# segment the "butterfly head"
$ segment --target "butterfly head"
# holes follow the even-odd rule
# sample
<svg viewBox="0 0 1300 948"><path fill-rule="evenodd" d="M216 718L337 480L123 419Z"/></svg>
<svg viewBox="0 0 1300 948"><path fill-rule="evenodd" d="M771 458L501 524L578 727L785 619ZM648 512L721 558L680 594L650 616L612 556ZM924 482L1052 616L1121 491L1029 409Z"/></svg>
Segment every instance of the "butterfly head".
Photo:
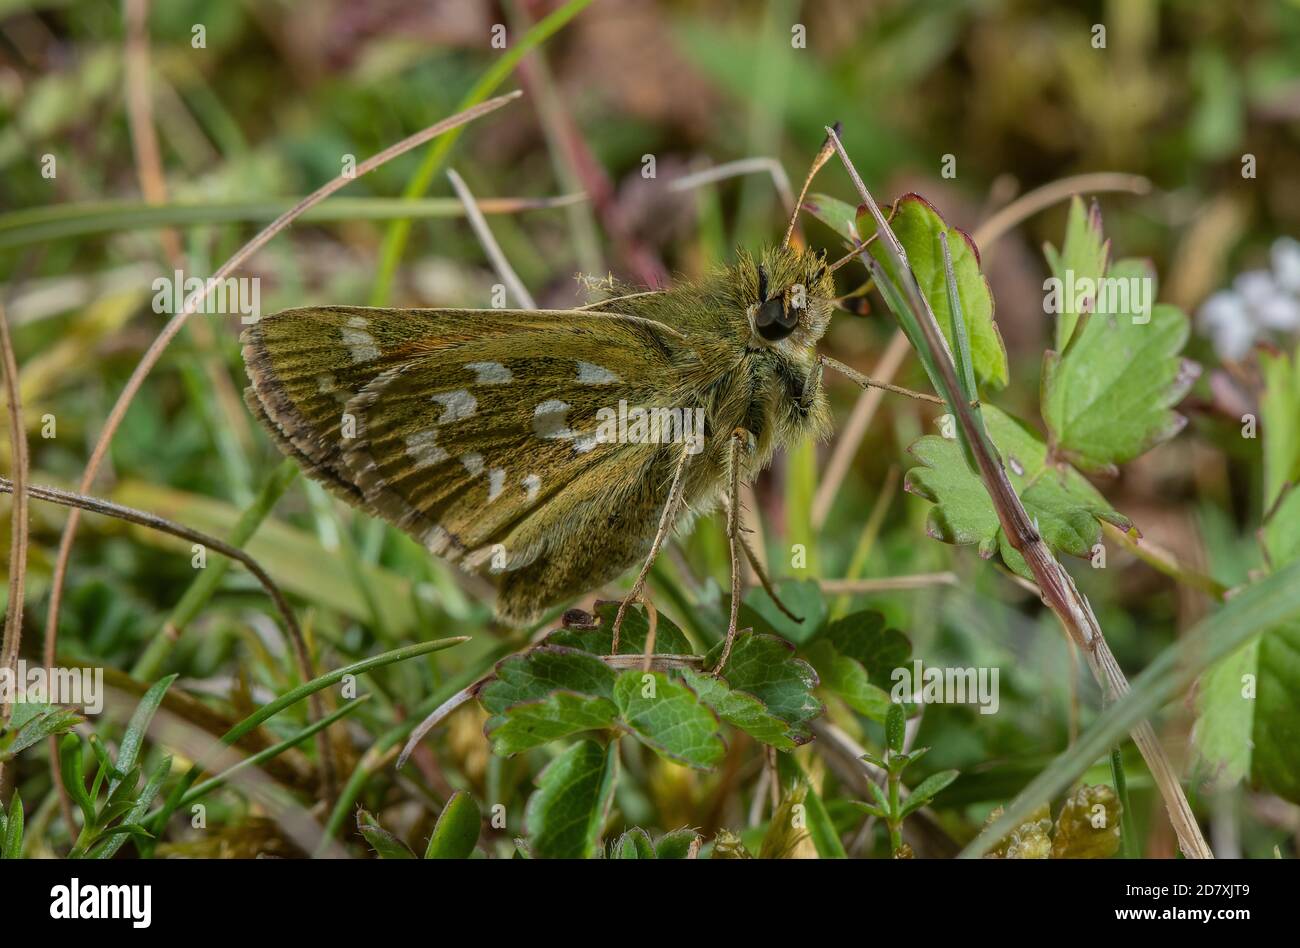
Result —
<svg viewBox="0 0 1300 948"><path fill-rule="evenodd" d="M824 255L819 252L787 247L767 249L757 261L747 257L741 259L741 285L745 291L752 347L808 348L814 345L825 332L830 317L834 286Z"/></svg>

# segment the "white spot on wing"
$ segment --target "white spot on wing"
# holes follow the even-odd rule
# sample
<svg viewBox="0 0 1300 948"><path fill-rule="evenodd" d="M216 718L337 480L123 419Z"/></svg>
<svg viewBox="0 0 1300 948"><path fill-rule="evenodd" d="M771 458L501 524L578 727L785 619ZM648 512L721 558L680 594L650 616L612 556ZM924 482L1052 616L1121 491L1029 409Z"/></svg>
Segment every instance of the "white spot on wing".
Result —
<svg viewBox="0 0 1300 948"><path fill-rule="evenodd" d="M522 484L526 492L526 498L528 502L534 501L537 497L539 493L541 482L537 474L529 474L523 479Z"/></svg>
<svg viewBox="0 0 1300 948"><path fill-rule="evenodd" d="M417 467L427 467L445 460L448 456L447 452L436 444L437 430L433 429L419 432L406 438L406 453L415 460Z"/></svg>
<svg viewBox="0 0 1300 948"><path fill-rule="evenodd" d="M377 359L380 353L373 337L365 329L367 322L365 318L358 316L349 319L346 327L341 330L341 337L344 343L348 348L354 364L358 364Z"/></svg>
<svg viewBox="0 0 1300 948"><path fill-rule="evenodd" d="M476 476L482 472L484 468L484 461L481 454L471 452L461 456L459 460L466 470L471 476Z"/></svg>
<svg viewBox="0 0 1300 948"><path fill-rule="evenodd" d="M488 494L488 502L493 501L499 496L503 489L506 478L506 472L500 468L494 468L489 470L488 479L489 483Z"/></svg>
<svg viewBox="0 0 1300 948"><path fill-rule="evenodd" d="M477 400L466 390L460 389L450 392L437 394L432 396L433 401L443 405L444 409L443 413L439 420L439 424L444 424L459 421L472 416L476 412Z"/></svg>
<svg viewBox="0 0 1300 948"><path fill-rule="evenodd" d="M570 406L562 401L553 399L540 403L535 409L533 426L536 434L540 437L548 439L568 439L574 437L574 433L566 426L566 415Z"/></svg>
<svg viewBox="0 0 1300 948"><path fill-rule="evenodd" d="M501 363L490 361L468 363L465 367L477 373L476 384L485 385L507 384L512 380L512 373Z"/></svg>
<svg viewBox="0 0 1300 948"><path fill-rule="evenodd" d="M590 452L600 441L598 434L581 434L574 437L573 444L574 452L580 454Z"/></svg>
<svg viewBox="0 0 1300 948"><path fill-rule="evenodd" d="M423 541L426 549L435 555L442 555L450 545L450 535L442 526L434 525L424 534Z"/></svg>
<svg viewBox="0 0 1300 948"><path fill-rule="evenodd" d="M614 383L620 381L619 377L609 370L596 364L578 360L577 364L578 372L577 380L579 384L594 385L600 385Z"/></svg>

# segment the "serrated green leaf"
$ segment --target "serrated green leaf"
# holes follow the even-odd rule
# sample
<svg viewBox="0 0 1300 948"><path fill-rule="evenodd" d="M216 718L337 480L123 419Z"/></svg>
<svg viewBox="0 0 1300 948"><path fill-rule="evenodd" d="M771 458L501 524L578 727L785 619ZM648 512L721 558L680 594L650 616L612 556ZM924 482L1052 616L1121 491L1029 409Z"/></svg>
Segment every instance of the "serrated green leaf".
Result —
<svg viewBox="0 0 1300 948"><path fill-rule="evenodd" d="M900 813L904 817L926 805L938 794L960 776L958 770L945 770L932 775L913 788L901 808Z"/></svg>
<svg viewBox="0 0 1300 948"><path fill-rule="evenodd" d="M381 859L416 859L415 854L396 836L382 827L374 816L364 809L357 811L357 823L358 831Z"/></svg>
<svg viewBox="0 0 1300 948"><path fill-rule="evenodd" d="M969 335L974 372L981 382L994 388L1004 387L1009 376L1006 352L994 316L993 298L987 282L980 269L979 253L968 235L947 223L932 205L919 195L911 193L902 196L890 211L888 221L905 250L919 286L929 304L950 347L955 345L952 313L949 305L944 264L939 234L946 232L964 319ZM902 285L889 257L878 240L870 248L871 254L880 262L895 284ZM876 232L874 220L865 211L858 215L857 226L864 239Z"/></svg>
<svg viewBox="0 0 1300 948"><path fill-rule="evenodd" d="M606 749L592 741L581 741L566 749L537 776L537 790L530 796L526 808L525 819L529 834L529 850L534 858L589 858L595 850L601 829L609 813L618 766L616 741Z"/></svg>
<svg viewBox="0 0 1300 948"><path fill-rule="evenodd" d="M761 700L751 694L732 689L727 682L718 677L687 670L683 674L683 679L699 697L700 701L712 708L723 720L745 731L759 741L784 750L793 749L796 745L792 737L789 723L771 714Z"/></svg>
<svg viewBox="0 0 1300 948"><path fill-rule="evenodd" d="M615 672L595 655L577 649L545 645L505 659L496 666L495 677L478 692L479 703L492 715L502 715L510 706L523 702L541 701L557 690L612 699ZM488 730L500 725L496 720L488 720Z"/></svg>
<svg viewBox="0 0 1300 948"><path fill-rule="evenodd" d="M889 696L884 690L871 683L868 673L861 663L854 659L841 654L831 642L820 638L807 649L806 654L818 673L822 686L835 694L855 711L879 722L883 722L890 706Z"/></svg>
<svg viewBox="0 0 1300 948"><path fill-rule="evenodd" d="M424 854L424 859L468 859L474 851L481 831L481 813L472 796L467 791L456 791L449 799L437 821Z"/></svg>
<svg viewBox="0 0 1300 948"><path fill-rule="evenodd" d="M811 692L820 683L812 666L794 656L794 647L783 639L767 634L743 633L737 636L727 664L720 672L731 689L750 693L763 702L769 712L791 725L790 737L797 743L804 743L812 737L805 726L807 721L821 713L822 705ZM712 668L721 655L721 642L706 657L703 667Z"/></svg>
<svg viewBox="0 0 1300 948"><path fill-rule="evenodd" d="M720 761L725 752L717 714L686 684L672 681L665 674L632 669L619 675L614 687L614 703L618 706L621 722L639 739L665 758L698 769L707 769Z"/></svg>
<svg viewBox="0 0 1300 948"><path fill-rule="evenodd" d="M856 660L866 669L872 683L883 690L891 686L893 669L908 665L911 655L911 643L902 632L887 625L884 615L874 610L863 610L846 616L827 625L819 637L830 641L840 654Z"/></svg>
<svg viewBox="0 0 1300 948"><path fill-rule="evenodd" d="M1089 208L1077 194L1072 200L1063 244L1060 251L1050 244L1045 244L1043 249L1053 278L1059 281L1059 306L1055 307L1055 348L1059 353L1064 350L1074 331L1081 314L1095 312L1098 282L1106 275L1110 246L1103 234L1100 209L1095 200ZM1091 292L1065 293L1066 286L1087 288L1090 284Z"/></svg>
<svg viewBox="0 0 1300 948"><path fill-rule="evenodd" d="M1064 355L1049 351L1044 357L1041 408L1057 455L1086 471L1109 471L1179 433L1187 419L1173 410L1199 375L1199 366L1180 356L1190 331L1188 318L1174 306L1163 304L1152 307L1148 322L1139 322L1132 313L1110 314L1099 311L1082 322Z"/></svg>
<svg viewBox="0 0 1300 948"><path fill-rule="evenodd" d="M613 622L621 603L611 601L602 601L595 604L595 611L600 623L592 629L564 628L553 631L546 638L546 644L575 648L598 655L607 655L611 653ZM643 654L649 627L648 617L643 605L638 603L628 607L620 632L619 654ZM656 624L655 654L694 654L690 642L680 628L660 612Z"/></svg>
<svg viewBox="0 0 1300 948"><path fill-rule="evenodd" d="M503 756L509 756L582 731L606 729L613 726L620 711L611 699L595 695L583 695L570 691L558 690L539 700L519 702L511 705L503 713L490 719L485 729L496 753Z"/></svg>
<svg viewBox="0 0 1300 948"><path fill-rule="evenodd" d="M1025 424L988 404L981 409L990 436L1001 455L1009 479L1031 519L1036 522L1040 533L1052 550L1086 558L1101 537L1101 520L1126 530L1132 527L1131 521L1115 511L1081 473L1066 465L1047 466L1047 448ZM1030 576L1027 566L1002 532L997 514L980 478L968 467L957 442L936 436L923 436L908 449L924 466L907 471L905 489L934 503L927 519L927 533L946 543L978 545L981 556L988 557L1000 548L1004 561L1020 575Z"/></svg>

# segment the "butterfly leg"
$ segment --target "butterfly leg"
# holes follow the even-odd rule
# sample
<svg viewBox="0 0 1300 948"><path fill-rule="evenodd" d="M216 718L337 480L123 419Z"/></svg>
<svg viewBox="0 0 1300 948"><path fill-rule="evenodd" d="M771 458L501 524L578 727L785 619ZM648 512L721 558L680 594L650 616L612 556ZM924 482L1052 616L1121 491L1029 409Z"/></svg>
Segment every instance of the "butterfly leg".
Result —
<svg viewBox="0 0 1300 948"><path fill-rule="evenodd" d="M683 445L681 456L677 463L666 503L648 556L630 592L623 600L615 617L612 628L611 654L618 654L620 631L628 606L640 599L651 568L673 523L684 492L684 474L690 455L686 445Z"/></svg>
<svg viewBox="0 0 1300 948"><path fill-rule="evenodd" d="M738 613L741 597L740 581L741 577L738 548L743 545L739 525L739 497L741 452L749 447L753 440L753 435L745 429L737 428L732 434L729 455L727 501L727 530L730 558L731 582L731 596L729 622L723 649L718 662L711 672L716 675L720 673L727 663L737 633Z"/></svg>

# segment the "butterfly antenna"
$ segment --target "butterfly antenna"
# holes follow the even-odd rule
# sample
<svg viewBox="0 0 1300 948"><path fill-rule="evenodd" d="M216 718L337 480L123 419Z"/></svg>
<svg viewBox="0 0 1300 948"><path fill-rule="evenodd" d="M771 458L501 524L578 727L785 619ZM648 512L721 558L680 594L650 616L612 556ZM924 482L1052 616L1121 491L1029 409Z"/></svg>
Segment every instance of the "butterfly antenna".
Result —
<svg viewBox="0 0 1300 948"><path fill-rule="evenodd" d="M797 200L782 243L783 248L789 246L803 203L813 179L818 172L835 153L835 145L829 134L817 155L805 179ZM837 137L842 129L841 123L837 122L833 125Z"/></svg>

